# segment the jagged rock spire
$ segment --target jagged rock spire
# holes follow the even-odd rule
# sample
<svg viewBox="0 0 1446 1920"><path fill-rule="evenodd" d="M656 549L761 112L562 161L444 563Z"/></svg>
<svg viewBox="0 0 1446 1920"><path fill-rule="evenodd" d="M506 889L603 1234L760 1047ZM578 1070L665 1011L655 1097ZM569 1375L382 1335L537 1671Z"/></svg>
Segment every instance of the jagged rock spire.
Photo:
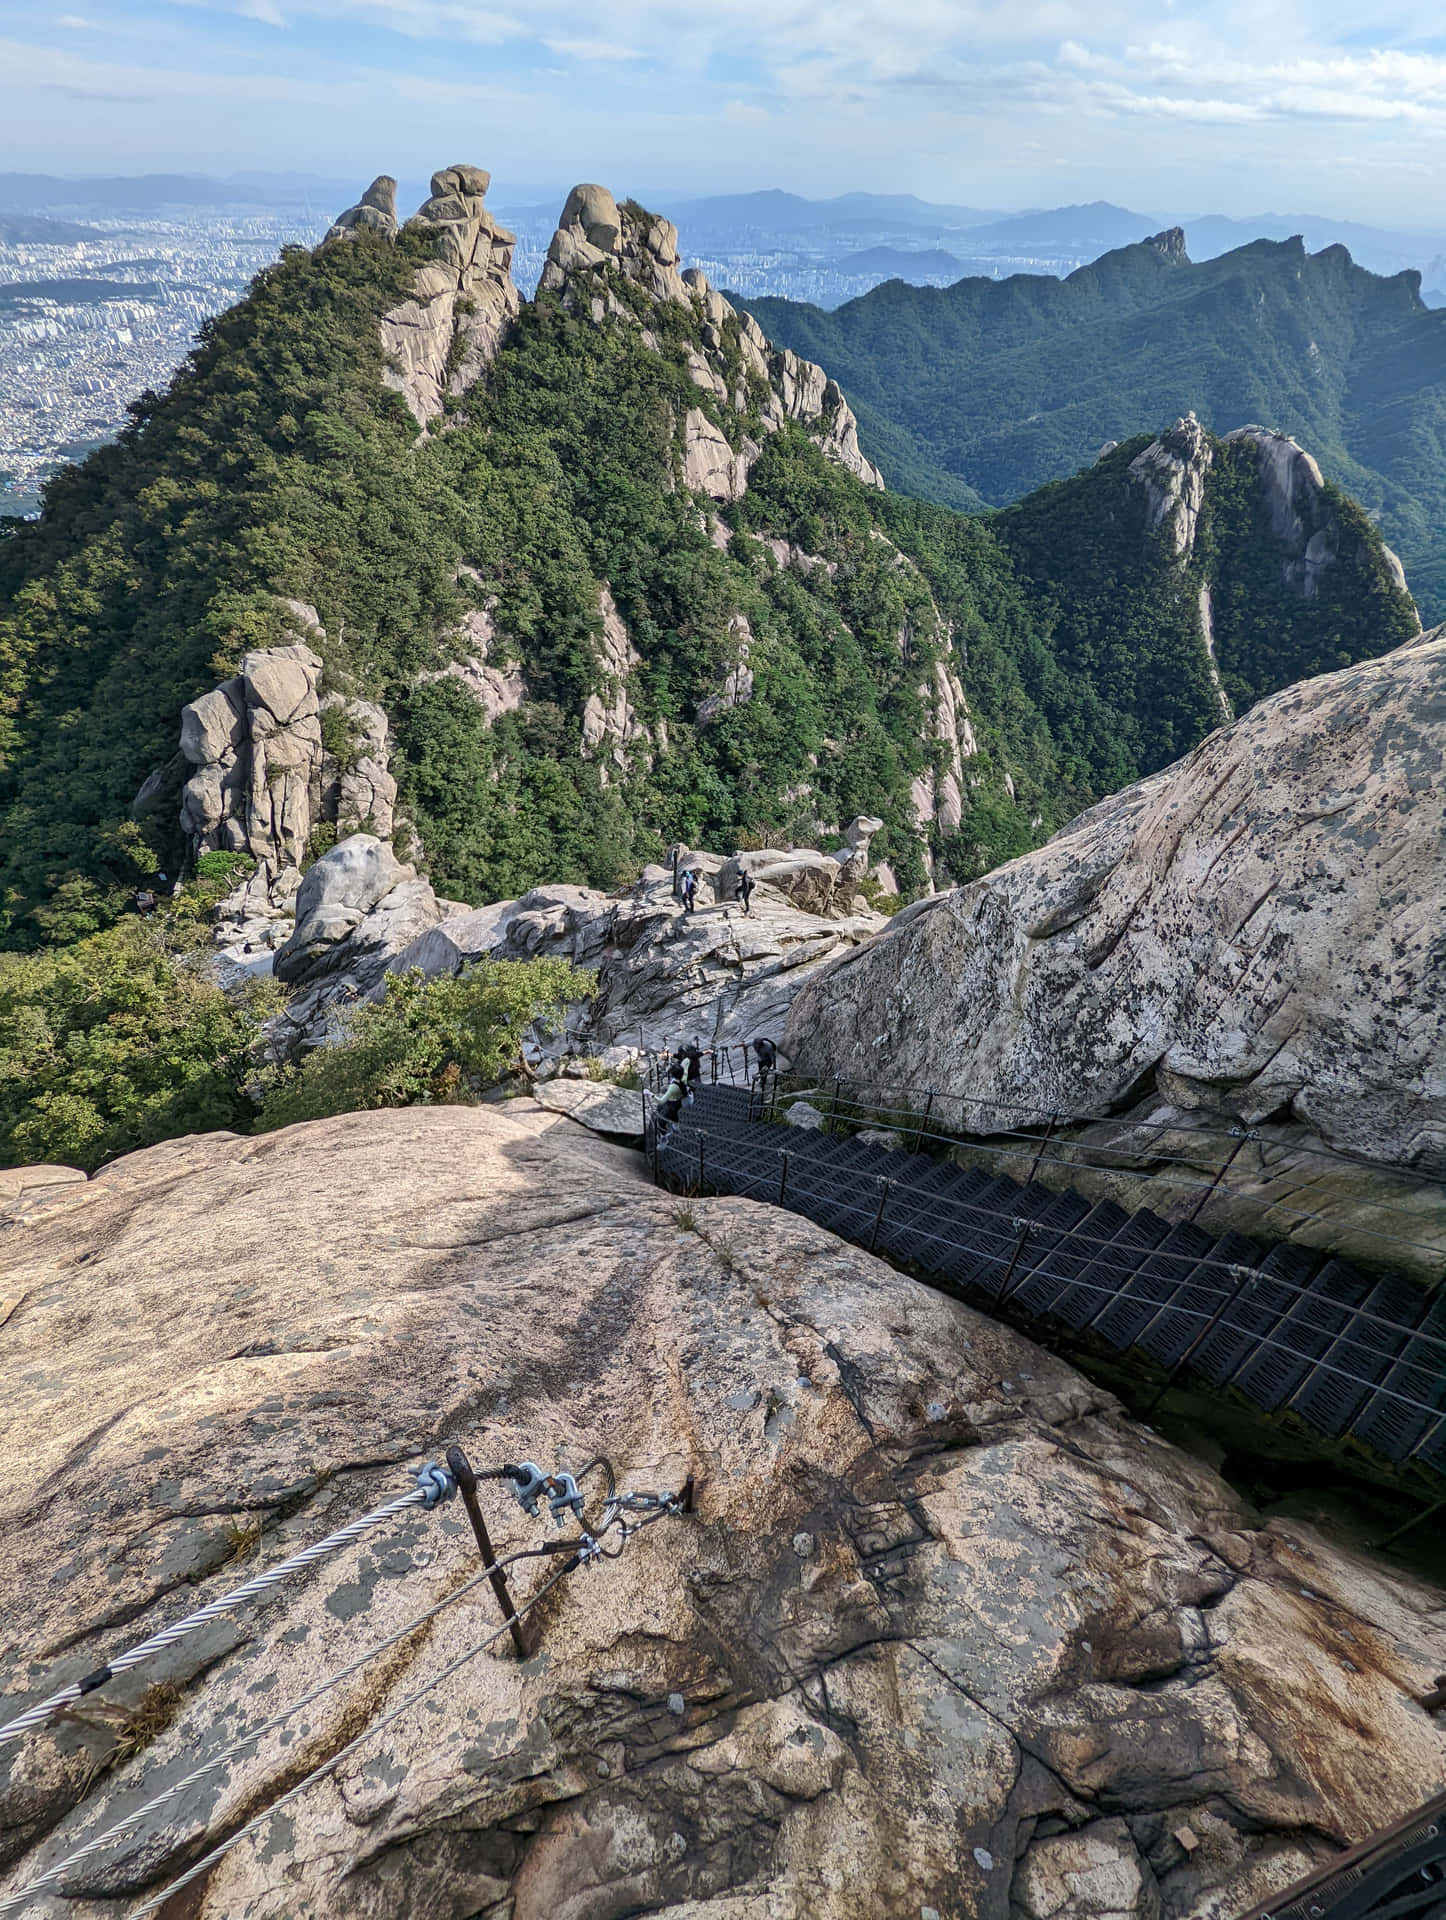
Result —
<svg viewBox="0 0 1446 1920"><path fill-rule="evenodd" d="M442 414L447 404L468 392L497 351L506 332L520 310L520 296L510 274L516 236L499 226L483 205L491 174L475 166L456 164L432 174L430 198L406 224L434 237L434 258L418 271L412 297L387 314L382 323L382 342L392 364L384 378L402 394L420 425Z"/></svg>
<svg viewBox="0 0 1446 1920"><path fill-rule="evenodd" d="M390 176L377 176L363 195L359 203L339 214L325 237L326 241L351 237L358 229L373 229L394 237L398 228L396 209L396 180Z"/></svg>
<svg viewBox="0 0 1446 1920"><path fill-rule="evenodd" d="M406 225L429 232L434 241L434 257L417 272L412 295L383 317L380 337L389 362L383 379L402 394L419 425L424 425L469 390L494 355L521 302L510 272L516 237L498 225L483 205L491 177L485 169L457 163L432 174L431 196ZM323 243L350 238L362 227L396 236L395 180L380 175L356 206L339 215Z"/></svg>
<svg viewBox="0 0 1446 1920"><path fill-rule="evenodd" d="M662 218L651 218L645 224L622 211L606 187L584 182L571 191L551 243L540 287L566 295L575 279L608 261L657 300L687 301L688 295L678 270L678 234L674 223ZM622 312L614 300L611 310Z"/></svg>
<svg viewBox="0 0 1446 1920"><path fill-rule="evenodd" d="M817 366L786 350L774 351L750 314L738 313L695 267L680 272L678 234L673 222L619 204L604 186L584 182L570 192L548 252L539 289L557 296L570 311L590 316L597 325L611 319L642 326L634 310L607 281L611 270L661 304L671 302L693 309L700 344L689 349L690 372L696 385L727 409L742 415L756 402L763 432L774 433L789 420L797 421L826 452L870 485L882 486L881 475L859 448L856 419L838 386ZM685 485L721 501L736 499L743 490L759 443L746 437L738 448L701 406L688 412L685 421ZM744 379L737 379L737 356L742 356ZM738 349L731 357L724 330Z"/></svg>

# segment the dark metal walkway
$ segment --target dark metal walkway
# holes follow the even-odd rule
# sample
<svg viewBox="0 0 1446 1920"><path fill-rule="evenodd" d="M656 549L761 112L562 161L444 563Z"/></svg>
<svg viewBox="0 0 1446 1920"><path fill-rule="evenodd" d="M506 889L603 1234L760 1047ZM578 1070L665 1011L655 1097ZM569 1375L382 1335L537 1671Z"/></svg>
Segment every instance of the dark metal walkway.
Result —
<svg viewBox="0 0 1446 1920"><path fill-rule="evenodd" d="M737 1194L785 1206L846 1238L930 1277L971 1304L1027 1322L1048 1344L1051 1325L1068 1329L1073 1344L1095 1341L1119 1354L1142 1353L1171 1381L1188 1373L1218 1389L1233 1388L1263 1412L1293 1415L1321 1437L1352 1442L1399 1472L1446 1476L1446 1296L1390 1275L1371 1274L1319 1250L1287 1242L1266 1245L1233 1232L1217 1237L1197 1226L1003 1177L941 1159L874 1146L842 1133L781 1126L758 1119L747 1087L701 1085L660 1149L649 1134L656 1177L679 1190Z"/></svg>

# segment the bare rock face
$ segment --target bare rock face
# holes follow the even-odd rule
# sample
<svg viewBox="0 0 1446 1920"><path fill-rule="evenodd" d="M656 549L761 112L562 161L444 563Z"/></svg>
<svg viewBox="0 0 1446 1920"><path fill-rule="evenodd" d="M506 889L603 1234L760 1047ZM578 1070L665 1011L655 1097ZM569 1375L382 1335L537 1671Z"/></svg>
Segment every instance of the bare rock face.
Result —
<svg viewBox="0 0 1446 1920"><path fill-rule="evenodd" d="M1209 438L1192 411L1132 460L1129 471L1144 490L1146 498L1146 525L1149 531L1164 531L1178 557L1192 554L1199 517L1204 501L1206 479L1215 458Z"/></svg>
<svg viewBox="0 0 1446 1920"><path fill-rule="evenodd" d="M193 856L221 847L249 853L263 871L267 885L303 862L314 827L326 822L342 833L365 825L384 838L392 832L397 788L388 766L390 749L386 715L374 703L318 693L323 662L305 638L293 644L247 653L237 676L182 709L180 750L192 771L182 793L181 821ZM292 630L321 644L325 638L315 608L291 600L282 606ZM348 746L339 756L325 750L321 714L336 709Z"/></svg>
<svg viewBox="0 0 1446 1920"><path fill-rule="evenodd" d="M963 796L967 786L966 762L973 759L979 750L962 684L950 661L937 661L929 678L918 688L927 713L926 739L939 744L943 751L944 763L941 772L931 765L911 783L911 802L918 826L924 831L935 822L944 833L958 832L963 819Z"/></svg>
<svg viewBox="0 0 1446 1920"><path fill-rule="evenodd" d="M1316 599L1324 574L1339 561L1370 574L1377 570L1379 556L1341 522L1315 459L1288 435L1252 424L1223 435L1224 447L1246 451L1252 458L1275 537L1286 551L1282 567L1284 584L1306 599ZM1199 522L1216 448L1194 413L1189 413L1135 457L1128 470L1145 494L1147 531L1163 533L1176 557L1185 563L1193 557ZM1202 588L1201 623L1219 698L1225 700L1214 666L1212 621L1207 585ZM1394 585L1403 593L1409 590L1400 560L1388 547L1379 551Z"/></svg>
<svg viewBox="0 0 1446 1920"><path fill-rule="evenodd" d="M1252 1122L1287 1110L1334 1147L1424 1170L1446 1166L1446 942L1442 767L1446 757L1446 627L1389 655L1283 690L1167 770L1090 810L1041 849L968 886L905 910L882 938L843 960L794 1002L786 1045L804 1069L1017 1104L1018 1123L1118 1106L1152 1075L1176 1107L1209 1106Z"/></svg>
<svg viewBox="0 0 1446 1920"><path fill-rule="evenodd" d="M1317 596L1323 574L1343 556L1358 566L1368 561L1358 539L1346 533L1325 492L1324 478L1314 458L1287 435L1254 425L1238 428L1224 437L1226 445L1248 448L1254 455L1260 485L1270 512L1274 534L1290 550L1283 573L1287 584L1308 600ZM1407 591L1406 577L1398 557L1387 547L1382 551L1393 580L1402 592Z"/></svg>
<svg viewBox="0 0 1446 1920"><path fill-rule="evenodd" d="M747 439L740 450L733 449L724 433L700 408L691 408L685 414L683 424L683 482L692 492L704 494L721 503L730 503L740 498L746 489L751 465L759 450L757 444Z"/></svg>
<svg viewBox="0 0 1446 1920"><path fill-rule="evenodd" d="M518 709L527 695L522 669L515 661L496 665L489 659L498 637L493 614L497 600L493 595L485 606L469 609L448 639L457 656L438 674L423 674L422 678L456 678L486 713L489 725L504 714Z"/></svg>
<svg viewBox="0 0 1446 1920"><path fill-rule="evenodd" d="M837 385L817 366L786 350L774 352L751 316L737 313L696 267L680 272L678 232L672 222L620 207L605 187L584 183L570 193L549 249L539 289L556 295L570 311L588 315L597 325L612 320L642 326L636 311L607 280L614 273L657 303L683 306L696 322L700 344L687 349L693 381L716 406L742 414L757 396L763 431L773 434L789 421L798 422L824 451L870 485L883 486L881 475L859 448L856 419ZM689 409L683 422L684 484L722 504L740 498L760 445L744 436L737 447L705 409Z"/></svg>
<svg viewBox="0 0 1446 1920"><path fill-rule="evenodd" d="M746 917L733 900L737 863L693 854L688 863L713 872L716 902L684 916L665 868L647 868L638 884L622 897L567 885L535 889L519 899L450 915L392 958L394 971L417 967L429 975L455 972L474 959L558 957L597 971L597 999L571 1023L565 1045L594 1053L614 1044L664 1046L696 1035L707 1046L781 1036L789 1001L818 970L886 924L882 915L843 906L851 877L833 855L810 852L791 856L741 856L792 866L777 879L799 882L797 899L763 875ZM821 909L812 911L802 902L811 890Z"/></svg>
<svg viewBox="0 0 1446 1920"><path fill-rule="evenodd" d="M340 214L325 236L325 241L351 237L359 230L377 231L389 237L395 237L398 227L396 208L396 180L384 175L375 179L358 204Z"/></svg>
<svg viewBox="0 0 1446 1920"><path fill-rule="evenodd" d="M0 1334L21 1360L0 1372L0 1589L6 1714L408 1487L405 1470L459 1438L478 1465L610 1456L625 1487L665 1488L697 1476L698 1512L650 1527L615 1561L571 1573L534 1613L539 1651L477 1650L499 1621L485 1584L77 1871L60 1906L80 1917L130 1909L465 1653L472 1658L224 1858L185 1898L192 1919L407 1920L414 1914L588 1920L647 1910L693 1920L915 1920L922 1914L1086 1920L1238 1914L1418 1803L1442 1776L1446 1735L1413 1701L1446 1666L1443 1595L1287 1520L1261 1524L1210 1471L1123 1417L1109 1398L1041 1349L797 1218L736 1198L678 1204L568 1120L519 1103L356 1114L253 1140L207 1135L128 1156L3 1229L6 1289L26 1296ZM407 1515L82 1704L51 1730L0 1752L4 1888L11 1892L456 1591L480 1563L456 1503ZM554 1533L487 1482L481 1496L498 1547L537 1546ZM556 1563L524 1561L511 1574L519 1603L534 1598Z"/></svg>
<svg viewBox="0 0 1446 1920"><path fill-rule="evenodd" d="M652 739L646 726L639 720L628 695L628 681L634 669L642 664L642 657L633 645L607 583L602 584L599 595L599 610L602 617L600 664L603 691L588 695L582 713L582 745L585 755L606 755L620 771L626 772L630 765L629 750L638 748L651 765L647 751ZM602 770L604 785L609 780L606 766Z"/></svg>
<svg viewBox="0 0 1446 1920"><path fill-rule="evenodd" d="M331 976L352 996L381 977L393 955L443 916L430 884L411 867L398 861L390 845L371 835L359 832L336 844L307 871L295 895L295 931L275 955L274 975L289 986L313 986Z"/></svg>
<svg viewBox="0 0 1446 1920"><path fill-rule="evenodd" d="M750 622L744 613L736 613L730 617L729 634L731 657L717 675L717 691L704 697L697 705L695 723L701 729L713 724L723 713L750 702L754 689L754 674L749 664L754 638Z"/></svg>
<svg viewBox="0 0 1446 1920"><path fill-rule="evenodd" d="M520 296L510 276L515 237L497 224L484 205L491 176L483 169L458 163L432 175L431 196L406 224L434 241L434 257L417 272L411 296L382 317L380 338L389 363L383 378L402 396L421 427L470 390L495 355L503 337L520 310ZM323 245L367 226L396 235L395 182L384 178L375 183L361 205L340 216Z"/></svg>

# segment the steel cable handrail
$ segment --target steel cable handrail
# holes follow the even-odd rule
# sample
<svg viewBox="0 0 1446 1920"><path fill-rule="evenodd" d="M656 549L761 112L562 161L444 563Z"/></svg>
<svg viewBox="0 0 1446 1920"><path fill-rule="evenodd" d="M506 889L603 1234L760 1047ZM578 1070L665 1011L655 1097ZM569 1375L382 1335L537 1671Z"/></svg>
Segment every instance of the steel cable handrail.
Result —
<svg viewBox="0 0 1446 1920"><path fill-rule="evenodd" d="M1076 1172L1133 1171L1097 1165L1081 1159L1070 1160L1042 1151L1049 1139L1005 1130L989 1138L1012 1138L1039 1150L1030 1155L1014 1148L993 1146L978 1136L944 1133L918 1124L914 1109L900 1109L871 1104L843 1118L851 1122L867 1116L898 1115L909 1121L895 1130L914 1135L916 1142L926 1140L1009 1159L1031 1157L1036 1165L1052 1165ZM1150 1179L1186 1189L1238 1200L1263 1211L1273 1211L1304 1222L1322 1219L1320 1209L1307 1212L1225 1184L1220 1178L1191 1180L1177 1175L1149 1173ZM1374 1228L1355 1228L1359 1234L1441 1259L1442 1248ZM1402 1213L1406 1209L1372 1201L1373 1209ZM1154 1156L1170 1163L1188 1165L1195 1163L1169 1156ZM1119 1154L1118 1148L1098 1147L1083 1150Z"/></svg>
<svg viewBox="0 0 1446 1920"><path fill-rule="evenodd" d="M207 1776L329 1692L473 1592L494 1574L521 1559L551 1554L553 1549L524 1549L500 1559L469 1579L463 1586L419 1614L375 1646L293 1702L235 1740L121 1820L98 1835L24 1887L0 1900L0 1920L17 1913L36 1895L58 1888L68 1873L147 1823L152 1817ZM509 1620L498 1632L511 1630Z"/></svg>
<svg viewBox="0 0 1446 1920"><path fill-rule="evenodd" d="M571 1571L565 1567L547 1581L533 1598L516 1611L512 1619L475 1646L462 1653L380 1719L374 1721L280 1797L206 1854L158 1893L133 1910L129 1920L146 1920L186 1887L209 1872L235 1847L260 1831L275 1815L300 1798L309 1788L336 1771L348 1759L408 1711L429 1692L497 1642L513 1623L522 1621Z"/></svg>
<svg viewBox="0 0 1446 1920"><path fill-rule="evenodd" d="M234 1846L258 1832L275 1814L301 1797L309 1788L338 1769L353 1754L404 1715L427 1694L493 1645L512 1626L509 1620L476 1647L468 1648L381 1718L372 1723L239 1830L210 1851L158 1893L133 1911L128 1920L147 1920L188 1885L210 1871ZM566 1564L526 1603L514 1613L513 1622L525 1618L574 1568ZM670 1509L665 1508L634 1524L624 1540L667 1515Z"/></svg>
<svg viewBox="0 0 1446 1920"><path fill-rule="evenodd" d="M833 1085L858 1088L868 1097L847 1102L876 1114L895 1113L917 1120L921 1110L917 1103L904 1108L889 1105L881 1096L892 1092L916 1102L946 1101L968 1106L1020 1113L1038 1113L1038 1105L952 1092L945 1089L922 1089L891 1083L872 1088L865 1081L838 1076ZM1126 1120L1115 1114L1067 1114L1055 1111L1039 1124L1047 1127L1117 1125L1135 1132L1189 1132L1215 1139L1234 1141L1240 1134L1224 1127L1213 1127L1189 1120L1163 1122ZM1290 1146L1287 1150L1296 1155L1324 1159L1362 1171L1371 1171L1369 1163L1322 1144L1314 1147ZM747 1072L747 1043L727 1043L721 1048L699 1049L703 1054L728 1054L733 1047L742 1047ZM643 1048L644 1057L654 1062L673 1057L669 1050ZM952 1140L958 1137L909 1127L907 1131L920 1131L921 1138ZM994 1129L1009 1136L1034 1140L1037 1136L1019 1133L1014 1129ZM830 1083L826 1075L822 1082L813 1076L812 1085L822 1093ZM1388 1211L1405 1211L1389 1203L1375 1202ZM1119 1151L1105 1147L1089 1148L1085 1151ZM1404 1241L1400 1243L1419 1246L1416 1242ZM807 1080L810 1076L788 1076Z"/></svg>
<svg viewBox="0 0 1446 1920"><path fill-rule="evenodd" d="M1309 1212L1232 1187L1221 1180L1187 1179L1182 1176L1165 1173L1148 1175L1151 1180L1187 1191L1236 1200L1263 1213L1275 1213L1306 1224L1325 1218L1319 1209ZM1027 1156L1017 1148L992 1146L977 1137L947 1134L912 1123L895 1130L913 1134L916 1141L927 1140L951 1147L963 1147L969 1152L1016 1160ZM1378 1229L1358 1227L1352 1230L1356 1235L1425 1254L1438 1262L1443 1259L1443 1248ZM1021 1137L1041 1149L1032 1155L1033 1164L1057 1166L1074 1173L1128 1172L1132 1169L1113 1169L1075 1160L1067 1160L1043 1151L1045 1141L1026 1135ZM913 1109L892 1109L871 1104L867 1110L870 1115L913 1114ZM844 1117L856 1120L860 1115Z"/></svg>
<svg viewBox="0 0 1446 1920"><path fill-rule="evenodd" d="M266 1592L291 1575L356 1542L375 1527L409 1509L419 1507L429 1510L452 1495L456 1485L446 1469L426 1467L415 1471L423 1484L267 1569L240 1586L114 1658L84 1678L61 1689L0 1727L0 1746L45 1723L111 1679L129 1671L248 1600Z"/></svg>

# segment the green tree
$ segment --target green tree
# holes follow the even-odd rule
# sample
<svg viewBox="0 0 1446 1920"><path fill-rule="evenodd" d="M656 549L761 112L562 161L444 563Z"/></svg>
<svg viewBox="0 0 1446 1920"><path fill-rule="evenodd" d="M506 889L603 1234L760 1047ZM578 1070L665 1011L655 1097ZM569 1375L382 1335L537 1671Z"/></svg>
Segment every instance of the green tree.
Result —
<svg viewBox="0 0 1446 1920"><path fill-rule="evenodd" d="M349 1111L425 1103L467 1103L515 1067L525 1034L536 1023L558 1021L569 1003L591 998L595 983L591 976L555 959L524 962L484 961L456 977L427 982L418 974L390 977L385 998L352 1014L346 1039L310 1054L268 1092L258 1121L261 1131Z"/></svg>

